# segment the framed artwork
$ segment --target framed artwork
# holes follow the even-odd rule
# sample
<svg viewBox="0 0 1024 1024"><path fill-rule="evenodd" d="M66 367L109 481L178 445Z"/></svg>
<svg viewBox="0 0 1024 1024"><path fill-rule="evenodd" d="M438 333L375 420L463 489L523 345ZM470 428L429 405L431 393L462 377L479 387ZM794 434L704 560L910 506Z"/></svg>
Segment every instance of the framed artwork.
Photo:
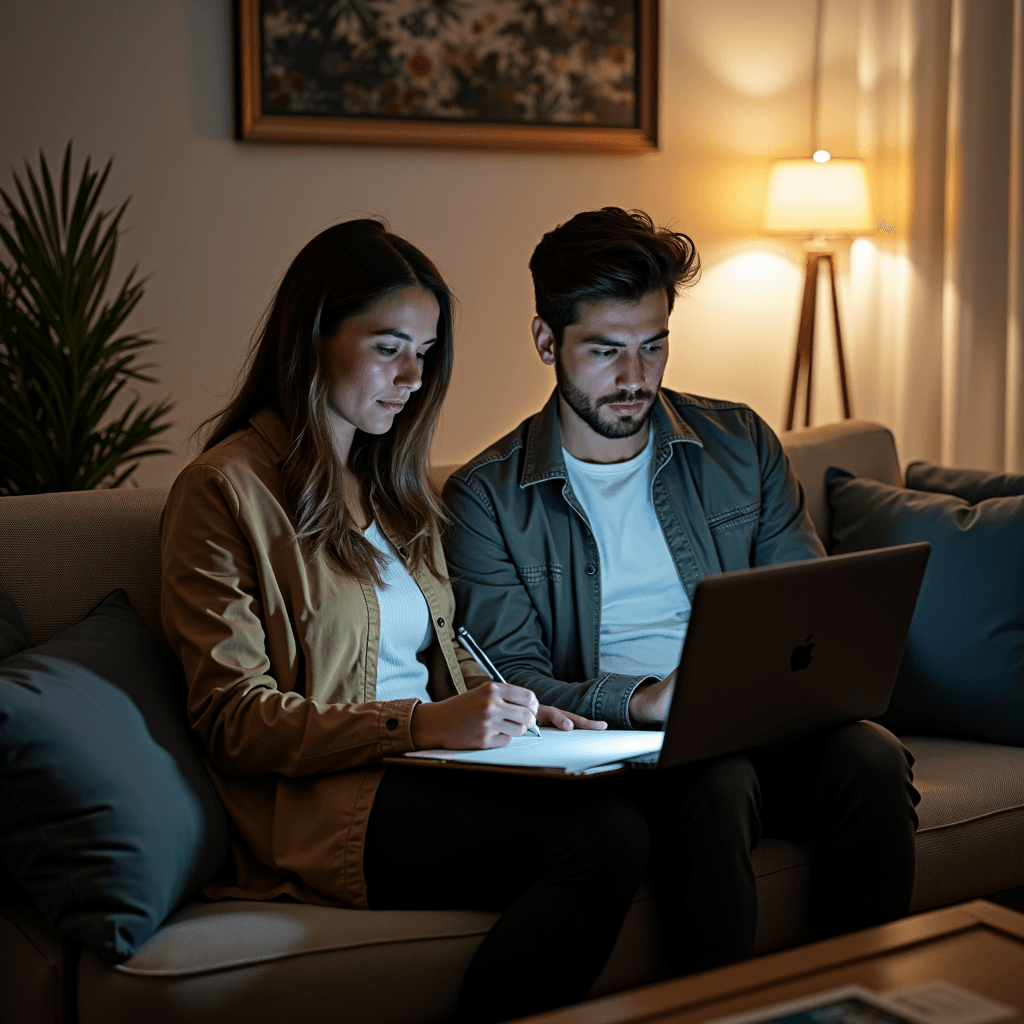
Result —
<svg viewBox="0 0 1024 1024"><path fill-rule="evenodd" d="M238 127L240 139L253 140L639 154L657 149L658 0L237 0Z"/></svg>

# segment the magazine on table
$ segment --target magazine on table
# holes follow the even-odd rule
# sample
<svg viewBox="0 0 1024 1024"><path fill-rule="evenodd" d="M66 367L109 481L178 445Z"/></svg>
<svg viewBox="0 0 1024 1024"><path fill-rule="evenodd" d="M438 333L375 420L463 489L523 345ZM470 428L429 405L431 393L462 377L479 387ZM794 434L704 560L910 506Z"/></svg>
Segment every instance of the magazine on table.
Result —
<svg viewBox="0 0 1024 1024"><path fill-rule="evenodd" d="M750 1012L709 1020L703 1024L986 1024L1016 1016L1016 1010L976 993L945 982L931 982L910 988L880 994L855 984L830 990L797 1000L770 1005Z"/></svg>

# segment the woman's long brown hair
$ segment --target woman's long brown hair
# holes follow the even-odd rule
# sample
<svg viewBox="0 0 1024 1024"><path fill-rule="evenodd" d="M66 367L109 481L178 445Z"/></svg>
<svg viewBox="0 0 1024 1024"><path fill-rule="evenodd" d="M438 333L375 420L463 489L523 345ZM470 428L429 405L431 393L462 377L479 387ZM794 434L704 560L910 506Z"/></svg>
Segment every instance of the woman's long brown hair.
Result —
<svg viewBox="0 0 1024 1024"><path fill-rule="evenodd" d="M365 219L346 222L323 231L303 248L288 269L248 357L248 369L231 403L200 426L212 425L202 450L207 451L236 431L247 428L251 417L267 406L279 413L291 442L281 465L282 494L298 537L309 555L326 555L345 573L367 583L381 584L382 556L363 536L343 500L342 467L333 447L327 408L329 383L324 366L324 343L337 333L343 322L393 290L418 285L432 292L440 307L436 341L425 358L421 388L413 392L390 430L379 436L356 431L348 466L362 481L379 514L408 550L411 567L426 565L435 576L444 579L434 556L433 537L447 518L427 471L427 458L436 423L450 380L453 362L453 297L435 265L414 245L388 231L379 220Z"/></svg>

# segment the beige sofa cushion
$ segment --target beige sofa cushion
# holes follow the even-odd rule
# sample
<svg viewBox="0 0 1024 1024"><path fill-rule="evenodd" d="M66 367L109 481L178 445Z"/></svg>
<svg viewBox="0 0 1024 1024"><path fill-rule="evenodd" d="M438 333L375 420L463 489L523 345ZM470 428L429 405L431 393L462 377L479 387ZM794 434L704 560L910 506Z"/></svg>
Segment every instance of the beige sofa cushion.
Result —
<svg viewBox="0 0 1024 1024"><path fill-rule="evenodd" d="M79 1011L81 1024L108 1024L112 1021L144 1020L148 1023L222 1024L227 1018L252 1024L318 1024L326 1020L349 1020L372 1024L442 1020L453 1010L464 967L492 922L493 915L470 912L367 912L279 902L230 901L212 904L191 903L180 910L126 963L113 969L85 953L79 970Z"/></svg>
<svg viewBox="0 0 1024 1024"><path fill-rule="evenodd" d="M917 861L915 885L911 911L918 911L1024 885L1024 749L975 741L916 736L902 738L915 756L915 782L922 796L919 812L920 823L916 841Z"/></svg>

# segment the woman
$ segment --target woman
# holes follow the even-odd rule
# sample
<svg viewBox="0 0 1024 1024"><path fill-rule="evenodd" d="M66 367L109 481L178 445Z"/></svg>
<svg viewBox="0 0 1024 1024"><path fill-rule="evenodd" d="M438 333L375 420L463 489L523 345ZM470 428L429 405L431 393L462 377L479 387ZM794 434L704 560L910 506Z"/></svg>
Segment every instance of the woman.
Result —
<svg viewBox="0 0 1024 1024"><path fill-rule="evenodd" d="M408 767L381 768L381 758L418 748L481 748L505 745L536 722L567 728L597 724L538 705L531 691L489 681L453 647L454 602L437 533L444 516L426 473L427 452L452 370L452 298L437 269L421 252L374 220L355 220L325 230L301 251L283 278L235 398L215 420L203 453L177 477L161 524L163 624L186 671L190 722L205 746L207 767L237 832L227 876L207 888L206 895L269 899L282 893L310 903L377 908L478 908L504 911L469 965L459 1013L467 1021L499 1020L584 998L607 958L647 858L647 827L638 810L612 796L569 794L555 782Z"/></svg>

